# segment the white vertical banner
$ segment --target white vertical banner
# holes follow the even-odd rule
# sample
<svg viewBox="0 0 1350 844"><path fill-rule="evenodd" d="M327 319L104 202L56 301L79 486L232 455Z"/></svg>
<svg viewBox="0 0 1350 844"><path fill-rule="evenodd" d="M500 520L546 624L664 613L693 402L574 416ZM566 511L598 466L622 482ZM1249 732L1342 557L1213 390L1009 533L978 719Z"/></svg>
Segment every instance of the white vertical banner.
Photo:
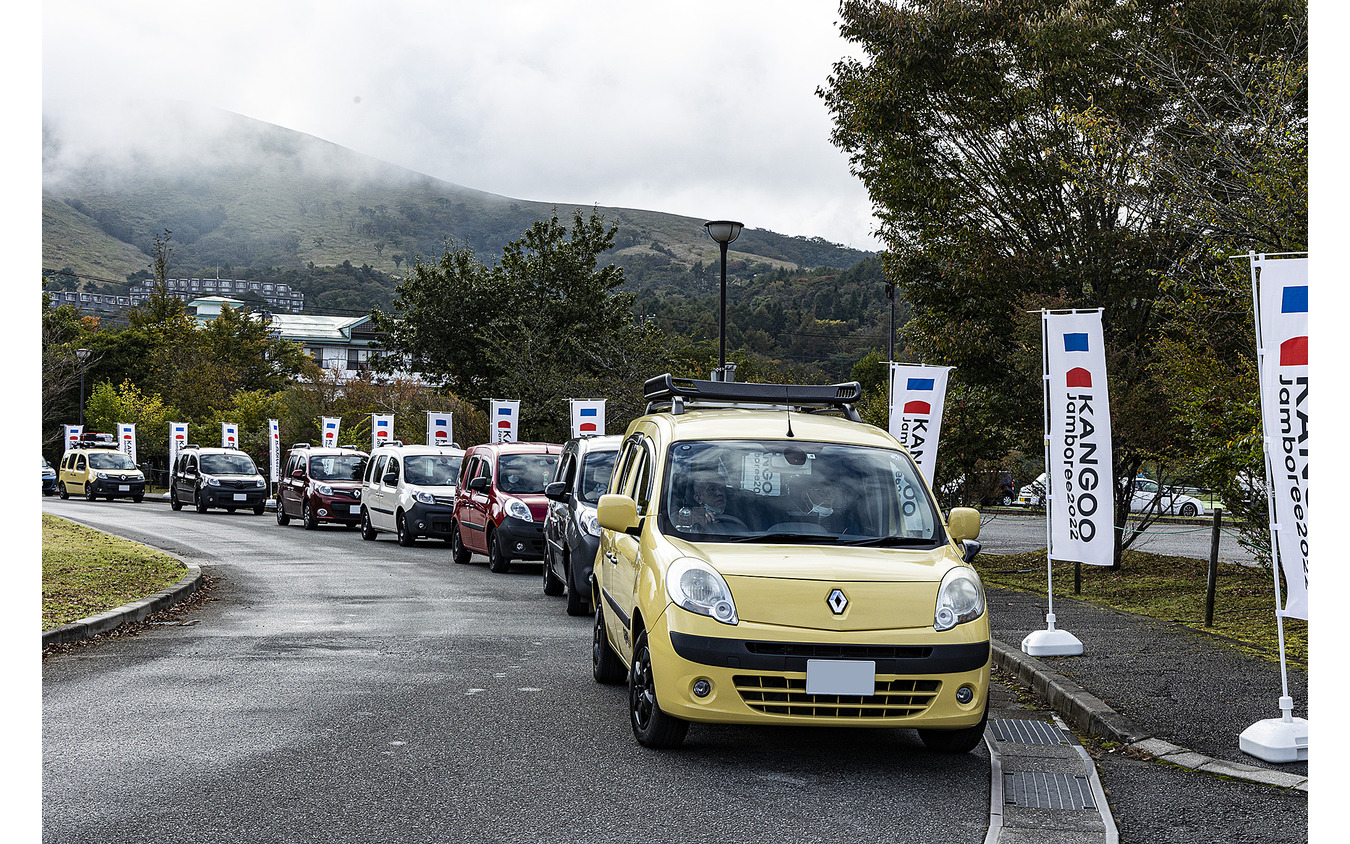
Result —
<svg viewBox="0 0 1350 844"><path fill-rule="evenodd" d="M320 426L321 434L321 446L327 448L332 448L337 446L341 417L321 417L321 422Z"/></svg>
<svg viewBox="0 0 1350 844"><path fill-rule="evenodd" d="M1048 452L1047 476L1051 559L1106 566L1114 561L1114 489L1110 413L1101 310L1058 312L1043 311L1043 340L1045 345Z"/></svg>
<svg viewBox="0 0 1350 844"><path fill-rule="evenodd" d="M238 449L240 447L239 438L238 427L237 423L225 422L221 422L221 436L222 448Z"/></svg>
<svg viewBox="0 0 1350 844"><path fill-rule="evenodd" d="M136 426L134 423L125 423L119 422L117 424L119 448L130 458L133 463L138 463L137 457Z"/></svg>
<svg viewBox="0 0 1350 844"><path fill-rule="evenodd" d="M187 443L188 423L169 422L169 469L171 473L176 465L179 449Z"/></svg>
<svg viewBox="0 0 1350 844"><path fill-rule="evenodd" d="M519 415L520 400L503 400L491 399L490 403L489 426L490 424L489 441L495 443L509 443L518 441Z"/></svg>
<svg viewBox="0 0 1350 844"><path fill-rule="evenodd" d="M570 399L571 415L571 429L573 438L588 435L605 435L605 399Z"/></svg>
<svg viewBox="0 0 1350 844"><path fill-rule="evenodd" d="M434 446L450 446L453 442L453 414L449 413L433 411L427 411L427 433L426 444Z"/></svg>
<svg viewBox="0 0 1350 844"><path fill-rule="evenodd" d="M83 431L83 425L65 425L65 436L67 449L72 448L79 441Z"/></svg>
<svg viewBox="0 0 1350 844"><path fill-rule="evenodd" d="M891 403L889 419L889 432L908 450L930 486L934 483L935 464L950 367L895 363L891 362Z"/></svg>
<svg viewBox="0 0 1350 844"><path fill-rule="evenodd" d="M394 416L390 414L371 414L372 450L382 445L386 445L393 440L393 432Z"/></svg>
<svg viewBox="0 0 1350 844"><path fill-rule="evenodd" d="M279 482L280 474L280 454L279 421L268 419L268 426L270 480L274 483Z"/></svg>
<svg viewBox="0 0 1350 844"><path fill-rule="evenodd" d="M1308 301L1308 258L1270 258L1253 260L1254 267L1260 271L1257 288L1258 308L1258 345L1260 352L1260 387L1268 486L1273 491L1272 522L1272 547L1276 549L1287 587L1283 615L1304 619L1309 618L1308 583L1308 400Z"/></svg>

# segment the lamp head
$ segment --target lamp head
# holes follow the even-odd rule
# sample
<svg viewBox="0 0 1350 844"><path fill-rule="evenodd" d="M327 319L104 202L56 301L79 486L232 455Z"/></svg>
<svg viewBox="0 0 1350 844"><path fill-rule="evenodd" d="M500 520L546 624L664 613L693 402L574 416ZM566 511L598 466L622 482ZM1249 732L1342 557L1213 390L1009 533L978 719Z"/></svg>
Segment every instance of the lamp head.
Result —
<svg viewBox="0 0 1350 844"><path fill-rule="evenodd" d="M729 244L737 239L743 227L743 223L730 221L710 221L704 224L711 238L720 244Z"/></svg>

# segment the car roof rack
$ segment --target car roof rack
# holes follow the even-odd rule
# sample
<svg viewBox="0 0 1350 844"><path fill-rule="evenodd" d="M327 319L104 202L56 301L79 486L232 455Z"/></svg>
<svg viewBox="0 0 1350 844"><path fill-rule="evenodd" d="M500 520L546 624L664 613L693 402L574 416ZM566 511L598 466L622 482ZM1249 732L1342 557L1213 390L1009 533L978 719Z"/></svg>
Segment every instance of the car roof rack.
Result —
<svg viewBox="0 0 1350 844"><path fill-rule="evenodd" d="M308 442L296 442L291 446L292 450L299 449L306 449L311 447L311 444Z"/></svg>
<svg viewBox="0 0 1350 844"><path fill-rule="evenodd" d="M850 421L862 421L854 405L861 399L861 385L856 381L827 385L798 385L717 381L676 378L667 373L647 380L644 384L644 397L648 401L647 414L666 409L677 416L692 406L716 407L743 406L806 410L827 409L841 411Z"/></svg>

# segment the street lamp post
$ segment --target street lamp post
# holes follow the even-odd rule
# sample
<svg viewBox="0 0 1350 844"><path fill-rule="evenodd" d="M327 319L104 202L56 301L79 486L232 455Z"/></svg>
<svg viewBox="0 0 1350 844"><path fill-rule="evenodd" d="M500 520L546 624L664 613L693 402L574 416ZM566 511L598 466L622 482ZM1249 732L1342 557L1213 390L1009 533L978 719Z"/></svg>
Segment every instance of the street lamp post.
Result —
<svg viewBox="0 0 1350 844"><path fill-rule="evenodd" d="M79 414L79 423L82 430L84 423L84 418L85 374L86 370L85 363L92 351L84 347L76 350L75 354L80 362L80 391Z"/></svg>
<svg viewBox="0 0 1350 844"><path fill-rule="evenodd" d="M743 227L743 223L730 221L710 221L704 224L709 236L719 244L721 261L719 327L719 378L724 377L726 365L726 273L728 245L737 239Z"/></svg>

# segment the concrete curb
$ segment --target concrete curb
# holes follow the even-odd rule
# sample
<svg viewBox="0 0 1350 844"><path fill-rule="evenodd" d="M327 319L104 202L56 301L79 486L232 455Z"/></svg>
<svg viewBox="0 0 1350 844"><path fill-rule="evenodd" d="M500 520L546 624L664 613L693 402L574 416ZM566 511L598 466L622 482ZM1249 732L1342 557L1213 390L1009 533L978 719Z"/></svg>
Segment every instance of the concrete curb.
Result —
<svg viewBox="0 0 1350 844"><path fill-rule="evenodd" d="M1257 766L1215 759L1154 737L1077 684L1056 672L1040 660L997 640L991 640L993 666L1011 674L1021 683L1047 699L1053 709L1073 727L1089 735L1110 740L1143 752L1162 762L1191 770L1277 787L1308 791L1308 777Z"/></svg>
<svg viewBox="0 0 1350 844"><path fill-rule="evenodd" d="M197 566L187 565L188 573L173 585L144 599L46 631L42 632L42 645L63 644L87 639L126 624L143 620L151 614L173 605L194 593L200 585L202 574Z"/></svg>

